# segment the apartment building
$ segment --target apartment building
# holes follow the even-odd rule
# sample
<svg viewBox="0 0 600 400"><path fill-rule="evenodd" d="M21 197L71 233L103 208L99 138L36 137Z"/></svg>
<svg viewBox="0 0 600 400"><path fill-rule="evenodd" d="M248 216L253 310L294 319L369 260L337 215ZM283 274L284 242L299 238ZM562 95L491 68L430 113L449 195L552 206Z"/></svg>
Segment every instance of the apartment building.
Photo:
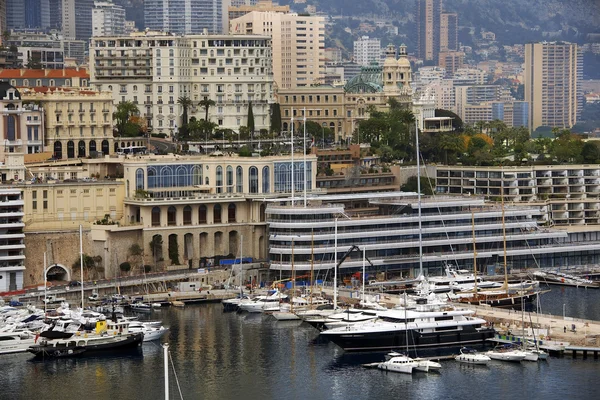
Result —
<svg viewBox="0 0 600 400"><path fill-rule="evenodd" d="M111 2L101 1L94 3L94 7L92 11L92 30L93 36L105 36L122 35L126 33L125 28L125 9L121 6Z"/></svg>
<svg viewBox="0 0 600 400"><path fill-rule="evenodd" d="M230 34L242 34L267 35L271 37L273 68L274 80L278 87L286 89L311 85L321 83L324 77L324 69L325 65L324 48L325 18L320 16L311 16L294 13L264 12L255 11L230 21Z"/></svg>
<svg viewBox="0 0 600 400"><path fill-rule="evenodd" d="M442 12L440 16L440 52L451 52L459 50L458 33L458 15L455 13Z"/></svg>
<svg viewBox="0 0 600 400"><path fill-rule="evenodd" d="M175 36L159 32L138 32L125 36L95 38L91 39L90 64L90 80L97 90L111 92L115 103L131 101L137 104L141 115L154 132L174 135L181 124L182 108L177 102L181 97L188 97L194 105L188 110L188 116L199 120L205 118L205 109L197 105L206 98L215 101L216 105L209 108L209 120L217 124L219 128L237 131L246 122L250 102L252 106L256 131L269 128L269 114L272 101L273 81L271 62L271 40L269 36L246 35L195 35Z"/></svg>
<svg viewBox="0 0 600 400"><path fill-rule="evenodd" d="M570 128L575 125L583 104L581 81L583 74L583 55L579 50L577 44L565 42L543 42L525 44L525 101L529 102L530 128L531 132L541 126L565 128Z"/></svg>
<svg viewBox="0 0 600 400"><path fill-rule="evenodd" d="M438 58L439 58L438 62L439 66L445 69L448 75L452 76L457 70L463 67L465 54L464 52L456 51L444 51L440 52Z"/></svg>
<svg viewBox="0 0 600 400"><path fill-rule="evenodd" d="M196 34L203 33L205 30L209 33L214 34L227 33L223 30L224 19L223 0L144 0L144 20L146 28L155 31L161 31L179 34Z"/></svg>
<svg viewBox="0 0 600 400"><path fill-rule="evenodd" d="M71 39L62 35L56 34L49 34L33 32L23 32L19 33L12 33L6 42L8 46L16 46L18 49L18 58L24 67L30 60L39 63L42 69L53 69L66 67L69 61L72 60L78 64L82 64L85 59L86 42L82 40Z"/></svg>
<svg viewBox="0 0 600 400"><path fill-rule="evenodd" d="M376 38L369 38L369 36L364 36L354 41L353 48L354 46L353 53L354 62L361 66L378 65L382 62L382 49L380 40Z"/></svg>
<svg viewBox="0 0 600 400"><path fill-rule="evenodd" d="M467 106L476 106L486 102L511 100L509 89L498 85L462 85L454 87L455 104L454 107L455 111L461 118L464 122L467 116L466 114Z"/></svg>
<svg viewBox="0 0 600 400"><path fill-rule="evenodd" d="M4 292L20 290L23 288L23 284L25 267L24 263L25 259L24 228L24 203L21 190L17 188L2 188L0 191L0 213L2 216L0 222L0 292Z"/></svg>
<svg viewBox="0 0 600 400"><path fill-rule="evenodd" d="M583 225L600 223L600 165L538 165L522 167L481 167L437 166L436 178L437 192L445 194L462 194L481 195L493 200L499 200L503 192L505 201L516 202L539 203L546 212L548 221L557 225Z"/></svg>
<svg viewBox="0 0 600 400"><path fill-rule="evenodd" d="M65 38L87 41L93 35L92 21L92 17L95 0L62 0L61 8L62 16L62 33Z"/></svg>
<svg viewBox="0 0 600 400"><path fill-rule="evenodd" d="M442 5L442 0L416 0L417 43L417 57L425 61L430 61L437 62L438 54L440 50L440 33Z"/></svg>
<svg viewBox="0 0 600 400"><path fill-rule="evenodd" d="M113 101L111 92L98 92L88 89L35 87L22 89L22 97L24 101L41 104L45 111L45 126L47 150L52 152L54 159L66 159L92 157L102 154L111 154L115 151L113 133Z"/></svg>
<svg viewBox="0 0 600 400"><path fill-rule="evenodd" d="M227 27L229 27L229 22L235 19L243 16L253 11L268 12L290 13L290 5L281 5L274 3L270 0L265 0L241 1L231 0L231 5L227 8L228 19L228 23Z"/></svg>

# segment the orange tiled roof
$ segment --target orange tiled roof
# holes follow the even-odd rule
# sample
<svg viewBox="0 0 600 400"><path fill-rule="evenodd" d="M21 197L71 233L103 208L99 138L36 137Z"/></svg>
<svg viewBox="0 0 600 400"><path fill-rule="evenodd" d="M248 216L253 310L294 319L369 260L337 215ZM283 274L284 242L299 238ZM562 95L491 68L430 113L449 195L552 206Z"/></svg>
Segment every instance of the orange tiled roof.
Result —
<svg viewBox="0 0 600 400"><path fill-rule="evenodd" d="M64 69L5 69L0 72L0 79L13 79L22 78L31 79L54 78L80 78L89 79L89 72L84 68L74 69L76 68L68 68Z"/></svg>

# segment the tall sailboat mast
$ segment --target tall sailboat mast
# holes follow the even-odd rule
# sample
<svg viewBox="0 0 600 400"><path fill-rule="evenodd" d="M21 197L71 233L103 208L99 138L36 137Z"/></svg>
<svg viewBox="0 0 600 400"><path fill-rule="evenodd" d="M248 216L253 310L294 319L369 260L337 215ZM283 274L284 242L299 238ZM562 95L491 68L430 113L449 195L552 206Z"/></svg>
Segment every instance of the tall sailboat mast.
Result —
<svg viewBox="0 0 600 400"><path fill-rule="evenodd" d="M474 291L476 295L477 293L477 256L476 243L475 224L475 220L474 213L473 211L471 212L472 216L472 225L473 247L473 257L474 266L473 264L474 278Z"/></svg>
<svg viewBox="0 0 600 400"><path fill-rule="evenodd" d="M419 242L419 276L423 276L422 243L422 232L421 209L421 192L420 169L420 162L419 139L419 133L418 122L415 117L415 135L417 166L417 180L418 202L418 220Z"/></svg>
<svg viewBox="0 0 600 400"><path fill-rule="evenodd" d="M503 242L503 253L504 275L504 282L503 287L508 294L508 284L507 261L507 250L506 235L505 218L504 195L504 185L503 181L504 179L503 170L501 173L501 200L502 220Z"/></svg>

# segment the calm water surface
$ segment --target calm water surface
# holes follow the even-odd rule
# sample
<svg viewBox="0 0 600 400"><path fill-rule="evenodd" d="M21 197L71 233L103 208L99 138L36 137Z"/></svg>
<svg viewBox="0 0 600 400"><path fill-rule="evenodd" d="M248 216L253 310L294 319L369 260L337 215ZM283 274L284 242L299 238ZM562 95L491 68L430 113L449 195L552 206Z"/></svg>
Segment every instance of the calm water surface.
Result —
<svg viewBox="0 0 600 400"><path fill-rule="evenodd" d="M594 399L600 390L600 361L565 358L551 358L548 362L515 364L495 362L487 367L469 367L451 361L443 362L441 374L402 375L363 368L360 364L382 360L383 353L349 354L330 343L319 341L317 331L308 325L297 322L278 322L268 316L230 313L223 314L221 304L190 305L183 309L165 309L154 312L149 318L163 320L171 329L168 340L174 365L184 399L312 399L497 399L503 398L534 399ZM34 361L29 354L0 356L0 399L163 399L163 364L162 349L157 344L146 343L139 350L122 357L103 357ZM542 297L542 311L562 314L562 305L566 304L567 315L599 319L600 290L566 289L553 288L553 292ZM171 398L179 399L175 378L171 374Z"/></svg>

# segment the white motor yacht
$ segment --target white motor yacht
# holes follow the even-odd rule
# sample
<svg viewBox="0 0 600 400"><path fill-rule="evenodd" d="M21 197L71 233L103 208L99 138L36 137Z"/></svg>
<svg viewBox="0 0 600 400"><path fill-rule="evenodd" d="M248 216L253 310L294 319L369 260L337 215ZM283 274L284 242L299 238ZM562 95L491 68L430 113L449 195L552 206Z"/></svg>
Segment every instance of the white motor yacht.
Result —
<svg viewBox="0 0 600 400"><path fill-rule="evenodd" d="M396 372L401 373L412 374L416 367L417 367L417 363L412 359L404 355L399 355L392 357L386 361L378 364L377 367L385 371Z"/></svg>
<svg viewBox="0 0 600 400"><path fill-rule="evenodd" d="M473 349L465 348L460 348L460 354L455 357L455 360L459 362L464 363L475 365L487 365L491 359L491 358L484 354L479 353Z"/></svg>
<svg viewBox="0 0 600 400"><path fill-rule="evenodd" d="M15 331L13 332L0 332L0 354L6 354L22 352L26 352L29 347L35 344L36 335L29 331Z"/></svg>

